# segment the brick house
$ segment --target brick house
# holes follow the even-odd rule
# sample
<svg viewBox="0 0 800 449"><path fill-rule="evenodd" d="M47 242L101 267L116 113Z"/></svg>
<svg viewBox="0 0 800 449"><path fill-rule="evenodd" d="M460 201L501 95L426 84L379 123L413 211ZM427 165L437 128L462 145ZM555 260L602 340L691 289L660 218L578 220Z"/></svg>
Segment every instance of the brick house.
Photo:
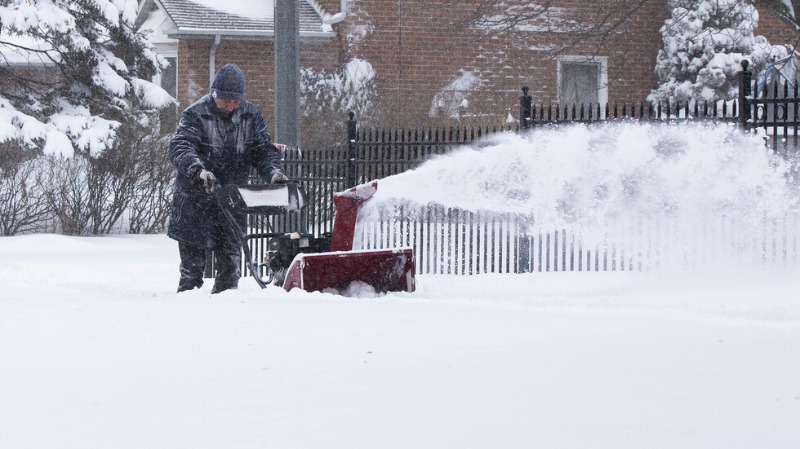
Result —
<svg viewBox="0 0 800 449"><path fill-rule="evenodd" d="M268 124L272 123L274 82L274 55L273 51L274 29L272 17L258 18L238 16L187 0L144 0L135 26L152 31L151 40L159 53L170 61L170 67L162 73L160 81L163 87L179 100L180 106L185 107L207 93L216 70L226 63L235 63L246 73L248 100L258 104L263 110ZM325 67L333 70L338 66L340 58L336 52L335 33L322 19L324 12L315 8L316 4L300 0L301 66ZM271 0L262 3L273 5Z"/></svg>
<svg viewBox="0 0 800 449"><path fill-rule="evenodd" d="M463 117L480 113L488 114L487 121L496 123L510 114L517 119L520 86L529 86L534 103L641 103L657 83L653 69L661 42L660 28L669 14L665 1L650 1L628 15L620 27L603 35L581 35L579 27L586 16L597 20L603 14L594 3L583 0L556 0L547 14L513 33L489 37L491 26L472 19L483 0L298 0L301 10L301 67L332 72L355 57L369 62L373 68L383 123L390 126L417 126L429 123L435 115L447 119L455 110ZM176 72L165 71L165 86L170 87L182 105L187 105L207 92L210 77L223 63L236 62L247 74L249 99L262 107L268 124L273 122L274 65L273 44L274 31L272 18L241 17L185 0L143 0L139 24L157 31L154 38L158 51L175 62ZM794 43L798 34L770 14L761 14L757 33L766 36L773 43ZM520 2L524 9L533 2Z"/></svg>

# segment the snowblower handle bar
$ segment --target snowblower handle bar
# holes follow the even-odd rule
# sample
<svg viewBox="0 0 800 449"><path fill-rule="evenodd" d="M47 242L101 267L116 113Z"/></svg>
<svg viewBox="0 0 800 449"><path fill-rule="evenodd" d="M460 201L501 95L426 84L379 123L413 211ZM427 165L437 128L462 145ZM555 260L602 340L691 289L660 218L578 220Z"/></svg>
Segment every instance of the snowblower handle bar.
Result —
<svg viewBox="0 0 800 449"><path fill-rule="evenodd" d="M276 233L265 233L253 235L249 235L240 228L239 224L233 214L235 212L252 214L277 215L289 212L298 212L306 207L306 195L296 182L291 182L280 184L249 185L241 187L234 185L223 185L216 181L212 187L212 192L228 222L238 239L243 252L246 265L252 276L263 290L274 279L271 270L266 278L261 277L259 268L253 261L250 247L248 243L248 239L264 237L270 238L284 235Z"/></svg>
<svg viewBox="0 0 800 449"><path fill-rule="evenodd" d="M269 215L276 215L288 212L296 212L306 207L306 194L297 182L291 181L283 184L256 184L244 186L228 185L222 185L216 182L212 190L218 203L223 209L246 213Z"/></svg>

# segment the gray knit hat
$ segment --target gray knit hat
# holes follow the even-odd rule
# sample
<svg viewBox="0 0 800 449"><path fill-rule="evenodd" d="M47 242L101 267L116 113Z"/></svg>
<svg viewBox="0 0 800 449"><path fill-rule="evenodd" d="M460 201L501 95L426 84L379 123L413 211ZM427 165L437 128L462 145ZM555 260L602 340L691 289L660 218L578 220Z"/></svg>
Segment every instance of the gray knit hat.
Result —
<svg viewBox="0 0 800 449"><path fill-rule="evenodd" d="M226 64L218 71L212 84L212 94L213 98L229 100L236 100L240 101L244 100L245 90L245 78L243 72L234 64Z"/></svg>

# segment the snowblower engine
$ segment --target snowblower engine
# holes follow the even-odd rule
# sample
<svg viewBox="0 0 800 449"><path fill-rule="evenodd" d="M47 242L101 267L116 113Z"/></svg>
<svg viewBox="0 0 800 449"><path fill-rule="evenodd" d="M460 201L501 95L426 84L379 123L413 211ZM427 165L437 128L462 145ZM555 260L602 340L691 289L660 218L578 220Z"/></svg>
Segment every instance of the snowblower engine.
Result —
<svg viewBox="0 0 800 449"><path fill-rule="evenodd" d="M264 261L265 267L272 272L274 279L274 284L278 286L283 286L286 271L296 256L301 253L322 253L330 251L331 243L331 234L327 233L323 234L319 237L315 237L311 234L294 232L270 239L267 244L267 248Z"/></svg>

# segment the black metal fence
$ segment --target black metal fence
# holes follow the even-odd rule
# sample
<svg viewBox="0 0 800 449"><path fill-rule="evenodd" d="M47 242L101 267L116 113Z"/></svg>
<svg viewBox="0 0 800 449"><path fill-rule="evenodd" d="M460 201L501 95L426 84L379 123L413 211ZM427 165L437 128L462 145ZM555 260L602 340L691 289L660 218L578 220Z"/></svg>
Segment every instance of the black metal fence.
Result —
<svg viewBox="0 0 800 449"><path fill-rule="evenodd" d="M289 175L307 190L309 198L309 213L302 223L291 223L280 217L270 222L274 228L295 231L286 225L300 226L315 234L331 231L333 219L333 194L359 184L413 169L433 157L499 132L523 132L539 127L573 123L597 123L627 120L656 122L707 121L736 123L745 130L763 129L767 144L776 152L794 151L799 143L800 92L797 83L755 81L745 61L739 77L739 98L731 101L670 104L547 105L534 103L525 86L521 89L519 123L480 127L419 128L415 129L360 127L351 112L348 121L346 143L337 149L302 151L291 149L286 151L285 164ZM621 253L613 248L584 248L576 252L575 247L581 248L581 242L566 230L530 232L531 217L484 215L432 207L429 211L414 214L398 219L395 213L387 214L385 220L378 220L364 237L364 247L414 246L418 273L446 273L467 274L485 272L496 272L641 269L643 265L630 254ZM253 221L254 232L259 232L266 224Z"/></svg>
<svg viewBox="0 0 800 449"><path fill-rule="evenodd" d="M652 103L626 104L586 105L534 104L531 97L528 93L528 87L523 87L523 94L520 98L520 129L525 130L539 126L545 126L574 123L591 123L628 120L671 122L698 120L721 122L734 122L738 120L737 101L710 102L702 101L693 101L681 104L666 103L653 105Z"/></svg>
<svg viewBox="0 0 800 449"><path fill-rule="evenodd" d="M359 128L351 112L348 124L348 184L352 186L375 179L379 179L415 168L436 155L446 154L454 148L472 143L488 135L510 131L519 132L519 126L507 124L496 126L448 127L411 129Z"/></svg>
<svg viewBox="0 0 800 449"><path fill-rule="evenodd" d="M738 116L740 126L744 129L763 129L768 146L776 153L787 155L795 152L800 144L800 137L797 132L800 127L800 87L797 80L753 80L752 74L748 69L748 63L745 59L742 63L743 70L739 73L739 102L742 106L743 113Z"/></svg>

